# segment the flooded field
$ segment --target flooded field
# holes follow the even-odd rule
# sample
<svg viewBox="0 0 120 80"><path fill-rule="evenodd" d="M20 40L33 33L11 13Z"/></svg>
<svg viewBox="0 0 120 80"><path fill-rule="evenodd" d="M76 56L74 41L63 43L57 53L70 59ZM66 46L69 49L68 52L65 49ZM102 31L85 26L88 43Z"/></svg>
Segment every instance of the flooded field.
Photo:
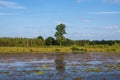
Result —
<svg viewBox="0 0 120 80"><path fill-rule="evenodd" d="M120 53L95 53L89 52L91 53L77 54L38 54L31 53L21 54L0 54L0 80L120 80Z"/></svg>

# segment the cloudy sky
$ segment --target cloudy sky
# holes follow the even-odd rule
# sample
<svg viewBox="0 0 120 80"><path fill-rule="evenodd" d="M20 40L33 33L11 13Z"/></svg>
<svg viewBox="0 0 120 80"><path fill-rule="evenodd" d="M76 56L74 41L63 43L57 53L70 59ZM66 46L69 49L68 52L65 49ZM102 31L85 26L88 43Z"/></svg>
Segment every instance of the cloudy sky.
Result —
<svg viewBox="0 0 120 80"><path fill-rule="evenodd" d="M54 33L56 32L55 28L57 24L64 23L66 26L66 30L67 34L65 36L68 38L76 40L76 39L80 39L99 40L117 40L115 39L120 40L120 0L0 0L0 37L28 37L32 38L36 37L40 35L46 38L49 36L53 36L54 38Z"/></svg>

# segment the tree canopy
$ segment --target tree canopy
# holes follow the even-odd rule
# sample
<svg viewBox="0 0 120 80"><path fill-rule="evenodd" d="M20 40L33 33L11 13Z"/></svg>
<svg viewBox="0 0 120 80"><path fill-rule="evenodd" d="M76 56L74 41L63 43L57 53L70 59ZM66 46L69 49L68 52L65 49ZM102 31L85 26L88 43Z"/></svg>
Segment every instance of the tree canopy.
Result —
<svg viewBox="0 0 120 80"><path fill-rule="evenodd" d="M63 42L64 42L66 38L64 36L65 33L66 35L65 26L66 28L65 24L60 24L56 26L57 33L56 31L55 35L56 39L58 42L60 46L61 46Z"/></svg>
<svg viewBox="0 0 120 80"><path fill-rule="evenodd" d="M55 45L55 39L52 37L48 37L45 41L47 46Z"/></svg>

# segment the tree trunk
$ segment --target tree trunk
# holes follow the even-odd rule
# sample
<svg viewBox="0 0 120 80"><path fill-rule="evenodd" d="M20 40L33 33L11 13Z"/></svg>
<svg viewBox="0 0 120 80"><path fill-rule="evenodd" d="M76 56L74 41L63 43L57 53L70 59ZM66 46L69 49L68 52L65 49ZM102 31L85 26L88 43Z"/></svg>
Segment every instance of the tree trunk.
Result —
<svg viewBox="0 0 120 80"><path fill-rule="evenodd" d="M62 43L60 43L60 47L62 47Z"/></svg>

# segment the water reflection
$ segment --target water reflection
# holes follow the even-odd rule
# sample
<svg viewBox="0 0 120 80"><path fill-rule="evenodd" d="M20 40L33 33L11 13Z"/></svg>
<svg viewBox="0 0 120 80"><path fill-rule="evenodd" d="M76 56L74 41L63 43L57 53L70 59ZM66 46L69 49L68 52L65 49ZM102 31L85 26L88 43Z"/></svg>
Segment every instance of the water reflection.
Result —
<svg viewBox="0 0 120 80"><path fill-rule="evenodd" d="M82 80L82 77L78 77L80 78L73 78L73 80Z"/></svg>
<svg viewBox="0 0 120 80"><path fill-rule="evenodd" d="M97 54L99 53L81 54L43 54L34 54L30 53L32 54L26 54L16 55L10 54L12 55L2 55L2 57L0 53L0 80L38 80L89 80L120 80L120 59L120 54L114 53L114 55L109 55L105 56L105 54L101 53ZM103 70L99 72L99 69ZM89 71L86 71L87 70Z"/></svg>
<svg viewBox="0 0 120 80"><path fill-rule="evenodd" d="M65 70L65 64L63 55L57 55L55 61L56 66L56 70L60 72L64 72Z"/></svg>

